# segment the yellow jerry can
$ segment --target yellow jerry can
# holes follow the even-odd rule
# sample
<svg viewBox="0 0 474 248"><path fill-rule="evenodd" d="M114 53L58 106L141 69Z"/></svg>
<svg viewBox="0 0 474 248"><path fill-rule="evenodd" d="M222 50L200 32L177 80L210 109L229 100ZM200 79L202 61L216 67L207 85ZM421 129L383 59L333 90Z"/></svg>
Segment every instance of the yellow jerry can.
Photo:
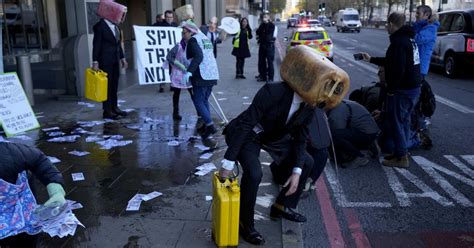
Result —
<svg viewBox="0 0 474 248"><path fill-rule="evenodd" d="M212 237L218 247L233 246L237 246L239 239L239 219L240 197L240 188L237 179L227 179L222 182L217 172L215 172L212 179L213 189L212 214Z"/></svg>
<svg viewBox="0 0 474 248"><path fill-rule="evenodd" d="M107 96L108 84L107 73L101 70L96 71L91 68L87 68L85 72L85 80L86 78L85 87L85 97L93 101L102 102L107 100Z"/></svg>

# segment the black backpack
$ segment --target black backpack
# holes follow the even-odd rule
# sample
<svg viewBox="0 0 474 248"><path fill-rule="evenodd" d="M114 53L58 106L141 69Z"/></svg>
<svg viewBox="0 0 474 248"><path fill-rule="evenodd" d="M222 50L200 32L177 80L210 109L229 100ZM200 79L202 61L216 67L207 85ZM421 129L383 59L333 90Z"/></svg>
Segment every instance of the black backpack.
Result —
<svg viewBox="0 0 474 248"><path fill-rule="evenodd" d="M419 101L422 114L427 117L431 117L434 113L436 108L436 101L435 96L429 84L426 80L422 80L421 90L420 99Z"/></svg>

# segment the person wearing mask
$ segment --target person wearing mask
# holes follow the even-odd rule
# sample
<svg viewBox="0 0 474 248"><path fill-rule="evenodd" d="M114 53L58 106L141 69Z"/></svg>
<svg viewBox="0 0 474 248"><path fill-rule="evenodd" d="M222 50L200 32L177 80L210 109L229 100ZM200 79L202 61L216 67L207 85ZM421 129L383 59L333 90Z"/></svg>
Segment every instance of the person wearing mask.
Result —
<svg viewBox="0 0 474 248"><path fill-rule="evenodd" d="M225 33L220 33L217 29L218 18L214 16L209 21L207 25L204 25L200 27L201 32L203 32L211 42L213 46L213 53L215 58L217 58L217 44L223 43L221 42L226 39L225 38Z"/></svg>
<svg viewBox="0 0 474 248"><path fill-rule="evenodd" d="M387 30L390 36L390 44L386 52L386 57L372 57L367 53L361 53L365 61L381 66L385 67L385 77L387 86L384 104L385 112L385 121L382 131L387 138L386 144L393 144L393 146L386 146L385 151L390 154L385 156L382 164L391 167L409 168L407 139L411 121L410 121L412 112L419 98L421 77L420 72L420 60L418 48L415 39L415 33L412 27L405 25L405 16L403 13L395 12L389 15L387 22Z"/></svg>
<svg viewBox="0 0 474 248"><path fill-rule="evenodd" d="M366 165L369 161L360 151L368 149L370 145L376 141L380 131L378 125L365 107L356 102L348 100L343 100L340 104L333 109L327 111L328 119L333 141L337 161L343 167L357 167Z"/></svg>
<svg viewBox="0 0 474 248"><path fill-rule="evenodd" d="M259 27L256 31L257 39L259 44L258 61L258 66L259 76L257 76L257 81L265 81L269 83L273 82L274 76L274 65L273 65L275 54L275 43L277 32L275 25L271 22L269 14L267 12L262 15L262 22Z"/></svg>
<svg viewBox="0 0 474 248"><path fill-rule="evenodd" d="M36 202L33 182L34 178L29 176L29 172L38 179L46 187L49 198L43 205L51 207L66 204L65 193L63 186L64 182L61 174L58 170L40 150L23 144L15 143L0 142L0 188L2 189L0 193L0 220L10 225L0 227L0 247L5 247L32 248L37 246L37 234L42 229L35 224L31 217L32 212Z"/></svg>
<svg viewBox="0 0 474 248"><path fill-rule="evenodd" d="M118 108L118 99L117 95L120 70L120 66L126 70L128 66L121 43L122 41L121 32L118 24L104 18L101 18L93 27L94 32L93 41L93 49L92 53L93 57L93 69L96 70L101 69L107 73L108 85L107 100L103 102L103 118L117 119L121 116L125 116L128 114Z"/></svg>
<svg viewBox="0 0 474 248"><path fill-rule="evenodd" d="M177 27L178 25L174 20L174 12L171 10L166 10L164 14L164 20L160 22L155 23L154 26L167 27ZM179 106L180 89L174 89L171 85L169 89L173 91L173 106L174 110L173 113L174 113L177 112L178 114L176 116L173 114L173 118L176 120L180 120L182 118L178 118L179 114L179 109L175 111L175 106ZM160 84L159 92L161 93L164 92L164 88L163 84ZM175 105L175 99L178 99L178 105Z"/></svg>
<svg viewBox="0 0 474 248"><path fill-rule="evenodd" d="M251 57L249 46L250 42L249 40L253 38L252 34L252 30L248 23L248 18L243 17L240 22L241 30L234 36L233 41L233 48L232 53L236 58L236 79L245 79L244 72L245 59Z"/></svg>
<svg viewBox="0 0 474 248"><path fill-rule="evenodd" d="M192 20L189 20L180 24L183 29L182 34L183 38L186 42L186 57L190 62L185 75L186 80L190 80L193 88L193 95L192 99L197 112L204 123L203 129L200 133L202 139L205 140L211 135L217 132L217 131L211 118L211 114L208 100L212 92L213 85L216 85L219 78L219 74L216 60L213 54L213 47L211 41L201 32L199 30Z"/></svg>
<svg viewBox="0 0 474 248"><path fill-rule="evenodd" d="M293 210L297 205L305 183L312 169L313 161L311 157L306 151L306 145L308 137L308 127L314 113L313 107L303 101L302 97L285 82L274 84L267 84L258 91L248 109L243 112L229 123L223 132L228 147L219 174L224 179L231 175L237 160L243 170L241 185L240 216L240 235L248 242L255 245L264 245L265 239L254 227L254 211L258 189L262 176L262 168L259 160L260 150L284 138L288 135L292 137L288 155L272 171L275 181L283 185L275 202L272 206L270 216L276 218L284 218L296 222L305 222L307 218Z"/></svg>

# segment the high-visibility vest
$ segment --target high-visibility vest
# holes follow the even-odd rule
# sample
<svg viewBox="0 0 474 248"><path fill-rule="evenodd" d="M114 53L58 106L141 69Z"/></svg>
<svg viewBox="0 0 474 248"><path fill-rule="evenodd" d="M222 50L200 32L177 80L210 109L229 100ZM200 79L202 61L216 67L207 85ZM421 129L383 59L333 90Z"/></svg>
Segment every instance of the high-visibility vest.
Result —
<svg viewBox="0 0 474 248"><path fill-rule="evenodd" d="M240 46L240 30L235 36L233 44L234 49L235 48L239 48ZM248 38L247 41L250 48L250 42ZM247 32L247 37L249 36Z"/></svg>

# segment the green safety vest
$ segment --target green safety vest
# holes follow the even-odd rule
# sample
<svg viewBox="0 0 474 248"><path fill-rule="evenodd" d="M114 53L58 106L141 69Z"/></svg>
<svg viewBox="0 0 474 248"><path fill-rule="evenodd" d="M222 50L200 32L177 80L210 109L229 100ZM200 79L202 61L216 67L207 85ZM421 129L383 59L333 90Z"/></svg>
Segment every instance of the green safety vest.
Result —
<svg viewBox="0 0 474 248"><path fill-rule="evenodd" d="M240 46L240 30L235 36L233 44L234 49L235 48L239 48ZM247 39L248 45L250 48L250 43L249 39ZM248 33L247 36L248 37Z"/></svg>

